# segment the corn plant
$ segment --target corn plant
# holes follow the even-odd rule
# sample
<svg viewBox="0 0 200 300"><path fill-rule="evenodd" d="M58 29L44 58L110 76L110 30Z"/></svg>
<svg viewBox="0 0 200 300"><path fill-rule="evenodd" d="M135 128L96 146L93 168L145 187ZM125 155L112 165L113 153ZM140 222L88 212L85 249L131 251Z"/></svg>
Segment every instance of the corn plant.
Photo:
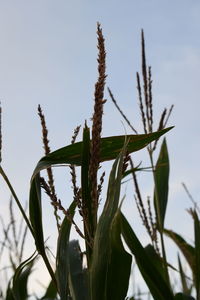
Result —
<svg viewBox="0 0 200 300"><path fill-rule="evenodd" d="M35 252L27 259L20 263L10 281L5 298L7 300L24 300L28 298L27 287L27 279L38 255L42 258L51 277L51 281L42 299L81 300L105 300L112 299L119 300L126 299L131 271L132 255L135 257L136 262L153 298L157 300L172 299L193 299L187 294L173 292L168 271L169 266L167 260L163 236L165 232L164 223L167 204L168 192L169 163L166 140L163 141L157 162L154 166L153 154L159 138L173 127L166 128L167 121L171 111L163 110L157 131L153 131L152 86L151 69L146 67L144 36L142 31L142 71L144 86L144 102L142 98L142 91L139 73L137 77L140 109L145 132L139 135L118 106L118 108L129 125L134 130L134 134L118 136L102 137L102 119L105 102L104 91L106 80L106 54L103 34L100 24L97 24L98 50L98 79L95 85L94 100L94 109L91 128L85 123L82 130L82 141L77 142L76 138L80 131L80 126L75 129L71 144L51 152L49 143L45 117L39 105L38 112L41 121L45 154L38 162L31 176L29 200L29 217L22 206L1 164L0 172L8 186L20 210L35 243ZM152 244L144 248L120 209L122 204L120 197L122 179L131 174L132 175L136 191L136 200L140 215L152 241ZM156 222L152 218L150 209L148 218L143 204L136 174L140 170L139 166L135 167L130 154L145 147L148 149L154 181L154 205ZM55 269L51 265L48 255L48 248L45 241L42 206L42 190L49 196L54 211L58 232ZM71 173L74 196L69 207L67 209L57 195L54 183L53 166L69 167ZM100 217L98 212L102 187L104 180L104 173L98 177L100 167L104 161L114 160L109 176L106 199ZM70 241L70 233L73 225L85 244L85 253L81 251L78 240ZM199 231L199 221L194 211L195 218L196 247L199 247L198 235ZM76 213L80 214L83 220L83 229L76 223L74 217ZM80 187L77 182L77 166L81 169ZM122 241L122 237L132 254L127 252ZM195 276L197 291L199 288L199 276ZM47 178L42 177L40 173L47 170ZM111 99L117 104L112 93L109 88ZM83 257L86 257L86 264L83 266ZM199 262L199 255L196 255L196 261ZM133 300L140 299L133 296ZM161 251L158 246L160 241ZM62 220L60 214L64 215Z"/></svg>

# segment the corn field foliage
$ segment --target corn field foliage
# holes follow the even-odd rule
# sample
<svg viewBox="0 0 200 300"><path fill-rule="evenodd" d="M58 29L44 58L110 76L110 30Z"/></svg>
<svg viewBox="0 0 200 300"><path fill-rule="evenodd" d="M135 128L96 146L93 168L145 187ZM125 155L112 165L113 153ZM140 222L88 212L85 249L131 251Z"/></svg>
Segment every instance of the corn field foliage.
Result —
<svg viewBox="0 0 200 300"><path fill-rule="evenodd" d="M200 299L200 231L199 210L196 204L189 211L194 227L194 243L190 244L179 234L164 227L167 208L169 184L169 158L166 137L162 138L174 127L166 127L173 107L169 109L164 109L158 121L154 120L153 112L151 67L147 66L146 62L144 32L141 33L141 50L142 63L141 74L136 74L139 108L143 127L143 131L140 135L120 108L110 89L108 88L110 99L134 134L128 135L101 137L103 123L102 119L105 103L104 92L106 81L106 55L104 39L100 24L97 24L98 64L98 78L95 85L94 100L94 110L90 129L87 123L75 128L71 144L51 152L49 144L47 127L42 108L38 105L38 113L41 123L43 144L45 152L43 157L39 160L32 174L29 195L28 210L23 207L8 178L1 162L0 172L8 187L12 196L10 203L10 217L11 221L7 227L2 221L4 239L1 244L1 253L8 250L12 269L12 275L8 280L6 289L0 286L1 298L7 300L24 300L30 298L29 287L31 283L29 278L39 257L43 260L51 279L42 298L35 295L35 299L52 300L58 299L65 300L142 300L142 292L135 293L129 299L127 295L133 260L135 262L148 288L149 299L162 300ZM134 197L141 220L146 229L150 241L149 245L143 245L124 215L121 210L123 203L120 193L121 185L126 180L131 180L135 191ZM42 205L44 192L49 197L53 210L52 215L56 220L58 235L54 265L49 258L48 242L44 234L44 230ZM73 198L69 207L65 207L62 201L58 198L54 181L53 168L56 166L68 168L71 174L73 190ZM146 169L151 172L154 184L151 198L144 202L137 176ZM168 264L164 236L168 236L177 246L181 254L178 258L178 269ZM100 167L107 161L113 161L107 185L107 197L100 202L101 193L104 185L104 172L99 176ZM146 147L150 163L149 167L135 164L131 154ZM15 201L22 215L22 221L19 240L13 212L13 201ZM26 242L26 236L27 232L31 233L33 240L33 250L29 257L25 257L23 249ZM73 227L84 241L86 249L80 249L79 240L70 240L70 234ZM175 288L175 284L170 275L172 271L178 273L180 292ZM183 257L192 272L186 274L182 263ZM83 221L81 225L77 224L75 220L75 214L80 214ZM77 183L77 167L80 171L80 184ZM99 211L99 205L104 206L100 215ZM78 134L81 141L76 141ZM12 240L9 238L12 230ZM11 253L14 248L15 256Z"/></svg>

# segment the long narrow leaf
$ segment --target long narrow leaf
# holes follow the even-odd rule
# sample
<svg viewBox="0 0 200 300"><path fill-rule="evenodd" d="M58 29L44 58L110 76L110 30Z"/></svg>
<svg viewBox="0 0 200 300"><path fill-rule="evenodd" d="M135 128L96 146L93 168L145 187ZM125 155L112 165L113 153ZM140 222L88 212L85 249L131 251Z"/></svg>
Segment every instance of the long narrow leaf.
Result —
<svg viewBox="0 0 200 300"><path fill-rule="evenodd" d="M34 179L34 180L31 185L30 193L29 198L29 211L31 224L33 229L36 247L39 253L42 254L45 252L45 246L43 230L42 217L41 195L40 179L40 175L38 174L37 174Z"/></svg>
<svg viewBox="0 0 200 300"><path fill-rule="evenodd" d="M15 300L12 292L11 283L12 280L10 280L8 284L6 292L6 296L5 300Z"/></svg>
<svg viewBox="0 0 200 300"><path fill-rule="evenodd" d="M107 299L111 299L120 300L124 299L127 293L128 288L129 284L129 279L131 271L131 267L132 259L131 255L125 251L121 238L121 224L119 219L116 214L113 220L111 228L111 249L110 260L107 271Z"/></svg>
<svg viewBox="0 0 200 300"><path fill-rule="evenodd" d="M16 270L12 281L12 294L15 300L26 300L28 296L28 285L27 287L29 277L31 273L32 268L35 258L36 260L37 255L34 253L32 256L20 264Z"/></svg>
<svg viewBox="0 0 200 300"><path fill-rule="evenodd" d="M51 266L48 258L46 254L45 246L43 229L42 216L41 194L40 179L40 175L39 173L35 175L34 179L31 183L31 185L29 197L29 210L30 220L33 230L33 234L37 250L41 255L50 275L56 287L57 284L54 272Z"/></svg>
<svg viewBox="0 0 200 300"><path fill-rule="evenodd" d="M195 242L195 263L194 272L195 270L194 277L195 281L196 291L197 300L200 300L200 222L196 211L193 211L194 222L194 226Z"/></svg>
<svg viewBox="0 0 200 300"><path fill-rule="evenodd" d="M68 288L69 262L69 239L71 228L71 223L70 219L66 216L63 221L60 230L58 240L57 250L56 261L56 266L57 266L56 270L58 286L60 297L61 300L66 300L68 296L69 292ZM75 210L76 204L75 202L72 202L69 209L69 213L71 218L73 218Z"/></svg>
<svg viewBox="0 0 200 300"><path fill-rule="evenodd" d="M82 155L82 142L78 142L59 149L49 154L41 159L38 163L33 174L33 177L41 170L57 164L74 164L80 166L82 162L81 153ZM116 158L122 149L124 144L125 138L124 134L121 136L114 136L103 138L101 138L100 162L111 160ZM129 140L128 148L127 149L129 153L137 151L147 146L151 142L157 139L164 134L174 127L170 127L159 131L148 134L134 135L127 135L127 140Z"/></svg>
<svg viewBox="0 0 200 300"><path fill-rule="evenodd" d="M182 291L185 293L183 294L190 295L190 292L191 290L188 286L185 274L183 270L182 264L181 261L179 254L178 257L178 262L180 277L181 282L182 286Z"/></svg>
<svg viewBox="0 0 200 300"><path fill-rule="evenodd" d="M191 245L185 241L185 240L182 236L171 230L164 229L164 233L175 242L175 243L179 248L184 256L191 269L193 274L194 274L194 269L195 263L194 258L195 260L195 248Z"/></svg>
<svg viewBox="0 0 200 300"><path fill-rule="evenodd" d="M120 248L116 249L115 241L120 239L120 234L121 230L118 230L118 227L114 225L113 221L118 208L119 202L122 173L123 157L126 149L124 148L114 163L110 175L106 202L98 224L94 242L92 265L91 266L90 275L91 299L100 300L107 300L111 299L111 290L115 289L115 297L112 299L119 299L121 300L125 298L126 294L127 283L124 283L122 278L123 286L119 284L120 276L121 264L125 263L124 274L122 271L122 276L128 277L130 272L129 267L131 263L131 258L128 262L129 266L127 266L127 255L119 243ZM115 270L119 265L119 271L114 273L114 262L116 263Z"/></svg>
<svg viewBox="0 0 200 300"><path fill-rule="evenodd" d="M173 295L170 288L163 277L163 273L157 268L155 264L153 264L150 257L147 253L143 247L132 229L124 216L120 212L119 216L121 220L122 232L124 238L127 245L135 257L139 268L142 275L151 293L155 300L166 300L166 299L170 300L175 299Z"/></svg>
<svg viewBox="0 0 200 300"><path fill-rule="evenodd" d="M164 139L161 148L159 156L156 164L155 173L155 180L154 199L155 211L156 211L159 228L161 230L163 230L165 216L168 198L168 191L169 171L169 160L166 139Z"/></svg>
<svg viewBox="0 0 200 300"><path fill-rule="evenodd" d="M69 242L69 266L70 270L69 275L69 282L70 290L72 297L73 300L89 300L89 286L88 277L85 269L84 271L83 269L82 254L80 250L79 242L75 240Z"/></svg>

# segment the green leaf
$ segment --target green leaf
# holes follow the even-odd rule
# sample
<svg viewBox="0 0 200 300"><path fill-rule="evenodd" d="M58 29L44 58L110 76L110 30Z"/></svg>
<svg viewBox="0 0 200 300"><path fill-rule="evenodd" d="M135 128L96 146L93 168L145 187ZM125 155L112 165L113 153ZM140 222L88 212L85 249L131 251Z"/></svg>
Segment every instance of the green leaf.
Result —
<svg viewBox="0 0 200 300"><path fill-rule="evenodd" d="M155 171L155 178L154 201L155 209L157 217L159 228L161 230L163 230L166 210L168 198L168 191L169 171L169 160L166 139L164 139L161 148L159 156L156 164Z"/></svg>
<svg viewBox="0 0 200 300"><path fill-rule="evenodd" d="M183 294L190 295L191 290L192 289L188 287L186 277L184 272L182 266L181 260L179 254L178 257L178 262L179 268L180 278L182 286L182 291L185 293Z"/></svg>
<svg viewBox="0 0 200 300"><path fill-rule="evenodd" d="M26 260L27 261L22 262L16 270L12 280L12 294L15 300L25 300L28 298L28 294L27 287L28 281L35 258L36 260L37 255L34 253L31 257Z"/></svg>
<svg viewBox="0 0 200 300"><path fill-rule="evenodd" d="M124 178L131 174L135 172L142 171L151 171L152 169L152 167L140 167L141 162L139 165L135 167L124 172L123 177Z"/></svg>
<svg viewBox="0 0 200 300"><path fill-rule="evenodd" d="M53 281L51 280L48 286L45 294L40 300L48 300L46 299L52 300L56 299L57 294L57 290Z"/></svg>
<svg viewBox="0 0 200 300"><path fill-rule="evenodd" d="M152 263L152 265L153 263L155 267L160 273L161 274L162 274L163 279L165 278L163 264L164 264L163 260L156 252L154 248L151 244L148 244L145 248L144 246L145 251L150 258Z"/></svg>
<svg viewBox="0 0 200 300"><path fill-rule="evenodd" d="M45 246L43 230L42 217L41 195L40 178L40 174L36 174L36 175L33 182L32 181L29 197L29 212L31 224L33 229L35 242L37 250L41 254L45 253Z"/></svg>
<svg viewBox="0 0 200 300"><path fill-rule="evenodd" d="M32 226L33 234L36 246L38 252L42 257L45 264L51 277L54 282L55 286L57 285L55 275L50 263L46 254L44 238L43 230L42 217L41 193L40 180L40 175L39 173L35 175L34 179L31 183L31 185L29 197L29 209L30 221Z"/></svg>
<svg viewBox="0 0 200 300"><path fill-rule="evenodd" d="M169 286L168 285L165 280L163 274L160 270L156 265L156 264L152 262L152 257L148 255L147 251L143 247L132 229L124 216L121 212L119 216L121 220L122 234L127 245L135 257L137 264L144 279L154 299L155 300L166 300L166 299L170 300L174 299L174 297Z"/></svg>
<svg viewBox="0 0 200 300"><path fill-rule="evenodd" d="M195 283L197 296L197 300L199 300L200 298L200 222L196 211L194 209L193 214L194 220L194 224L195 242L195 258L194 275Z"/></svg>
<svg viewBox="0 0 200 300"><path fill-rule="evenodd" d="M170 127L159 131L148 134L120 136L114 136L103 138L101 138L100 151L100 162L111 160L116 158L122 149L124 144L125 136L129 142L127 149L129 153L137 151L147 146L151 142L157 139L164 134L174 127ZM62 164L72 164L80 166L82 162L81 154L82 156L82 142L78 142L59 149L49 154L41 159L38 163L33 174L33 178L40 170L45 169L53 165Z"/></svg>
<svg viewBox="0 0 200 300"><path fill-rule="evenodd" d="M111 230L110 235L111 233L111 249L110 260L107 273L107 299L114 299L119 300L124 299L127 293L128 288L131 269L132 258L130 254L125 251L121 238L121 224L119 219L116 213L112 223ZM114 282L116 284L111 284Z"/></svg>
<svg viewBox="0 0 200 300"><path fill-rule="evenodd" d="M131 261L130 257L123 248L120 236L121 231L118 224L115 221L114 217L118 209L120 194L122 172L123 158L125 151L125 146L122 151L113 164L109 179L109 182L106 202L99 220L95 236L93 252L93 257L90 272L91 299L99 300L120 299L124 299L126 295L128 287L128 280L130 272ZM124 263L124 270L122 270L122 266ZM114 293L115 297L110 295ZM119 283L121 279L121 285Z"/></svg>
<svg viewBox="0 0 200 300"><path fill-rule="evenodd" d="M69 267L70 268L69 275L69 283L70 291L73 300L89 300L89 289L88 291L89 285L88 278L86 270L83 270L82 254L80 249L79 242L75 240L69 242Z"/></svg>
<svg viewBox="0 0 200 300"><path fill-rule="evenodd" d="M184 238L180 235L171 230L164 229L164 233L175 242L175 243L179 248L187 261L194 275L194 269L195 261L194 263L195 254L195 250L193 246L186 242Z"/></svg>
<svg viewBox="0 0 200 300"><path fill-rule="evenodd" d="M7 287L6 296L5 300L15 300L12 292L11 284L11 280L10 280Z"/></svg>
<svg viewBox="0 0 200 300"><path fill-rule="evenodd" d="M71 228L71 221L70 221L68 216L66 216L63 221L60 230L59 234L57 247L56 264L57 268L56 269L57 278L58 286L60 297L61 300L66 300L68 296L69 292L68 287L69 264L69 239ZM75 201L73 201L68 211L71 218L73 218L75 211L76 205Z"/></svg>

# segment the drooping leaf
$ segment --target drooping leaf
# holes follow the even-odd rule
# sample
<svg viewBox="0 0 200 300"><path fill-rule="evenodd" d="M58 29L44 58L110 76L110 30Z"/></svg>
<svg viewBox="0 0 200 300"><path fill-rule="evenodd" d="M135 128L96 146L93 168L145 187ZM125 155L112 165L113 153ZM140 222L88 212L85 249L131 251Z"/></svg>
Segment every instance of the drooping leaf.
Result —
<svg viewBox="0 0 200 300"><path fill-rule="evenodd" d="M120 136L113 136L109 137L101 138L100 149L100 162L108 161L116 158L122 149L124 144L125 136L129 142L127 149L129 153L137 151L147 146L151 142L157 139L164 134L174 127L170 127L159 131L148 134ZM62 164L72 164L80 166L82 162L81 153L82 155L82 142L78 142L59 149L49 154L41 159L38 163L33 174L33 178L40 170L47 168L53 165Z"/></svg>
<svg viewBox="0 0 200 300"><path fill-rule="evenodd" d="M90 277L91 299L100 300L107 300L111 299L111 293L116 295L112 298L116 300L120 299L121 300L125 298L128 287L128 278L130 273L131 259L124 250L120 238L121 231L117 223L114 222L115 215L118 209L120 194L123 159L125 151L125 146L122 151L115 161L110 174L106 202L99 220L95 236L92 263L90 271ZM119 268L118 273L113 271ZM122 266L124 262L124 269L122 272ZM118 284L120 281L120 276L122 284ZM116 245L118 241L120 244ZM122 281L126 279L126 282Z"/></svg>
<svg viewBox="0 0 200 300"><path fill-rule="evenodd" d="M184 238L180 235L171 230L164 229L164 233L174 241L175 243L179 248L184 256L190 267L193 273L194 273L194 267L195 263L194 260L195 254L195 250L193 246L186 242Z"/></svg>
<svg viewBox="0 0 200 300"><path fill-rule="evenodd" d="M31 224L33 229L35 242L37 250L41 254L45 253L45 246L43 230L42 217L41 193L40 180L40 176L41 175L37 174L36 175L33 182L32 181L29 197L29 212Z"/></svg>
<svg viewBox="0 0 200 300"><path fill-rule="evenodd" d="M137 264L144 279L154 299L155 300L166 300L166 299L170 300L174 299L174 297L170 287L168 285L163 274L156 265L156 264L152 262L151 258L145 250L145 249L141 244L137 237L124 216L120 212L119 216L121 220L122 234L127 245L135 257Z"/></svg>
<svg viewBox="0 0 200 300"><path fill-rule="evenodd" d="M69 294L68 284L69 266L69 239L71 228L71 220L66 216L63 221L59 232L58 242L57 246L56 265L56 271L58 287L59 292L61 300L66 300ZM73 218L76 206L76 203L73 201L69 209L69 214L70 218Z"/></svg>
<svg viewBox="0 0 200 300"><path fill-rule="evenodd" d="M15 300L12 292L11 283L11 279L8 284L6 292L6 296L5 300Z"/></svg>
<svg viewBox="0 0 200 300"><path fill-rule="evenodd" d="M69 242L69 270L70 268L69 275L69 284L71 295L73 300L89 300L89 286L88 275L85 269L84 271L83 268L82 254L80 250L79 242L75 240Z"/></svg>
<svg viewBox="0 0 200 300"><path fill-rule="evenodd" d="M155 176L154 201L155 209L157 217L158 224L160 230L163 230L166 210L168 198L168 191L169 171L169 160L166 139L164 139L161 148L159 156L156 165L155 172Z"/></svg>
<svg viewBox="0 0 200 300"><path fill-rule="evenodd" d="M36 260L37 255L34 253L32 256L20 264L16 270L12 280L12 294L14 299L17 300L26 300L28 296L28 291L27 286L29 277L31 273L32 268L35 258Z"/></svg>
<svg viewBox="0 0 200 300"><path fill-rule="evenodd" d="M57 284L54 272L52 268L46 253L43 229L42 217L42 213L41 192L40 179L40 175L39 173L35 175L34 180L32 180L31 185L29 196L29 210L30 220L33 232L33 234L36 246L38 252L42 257L44 262L51 277L56 287Z"/></svg>

